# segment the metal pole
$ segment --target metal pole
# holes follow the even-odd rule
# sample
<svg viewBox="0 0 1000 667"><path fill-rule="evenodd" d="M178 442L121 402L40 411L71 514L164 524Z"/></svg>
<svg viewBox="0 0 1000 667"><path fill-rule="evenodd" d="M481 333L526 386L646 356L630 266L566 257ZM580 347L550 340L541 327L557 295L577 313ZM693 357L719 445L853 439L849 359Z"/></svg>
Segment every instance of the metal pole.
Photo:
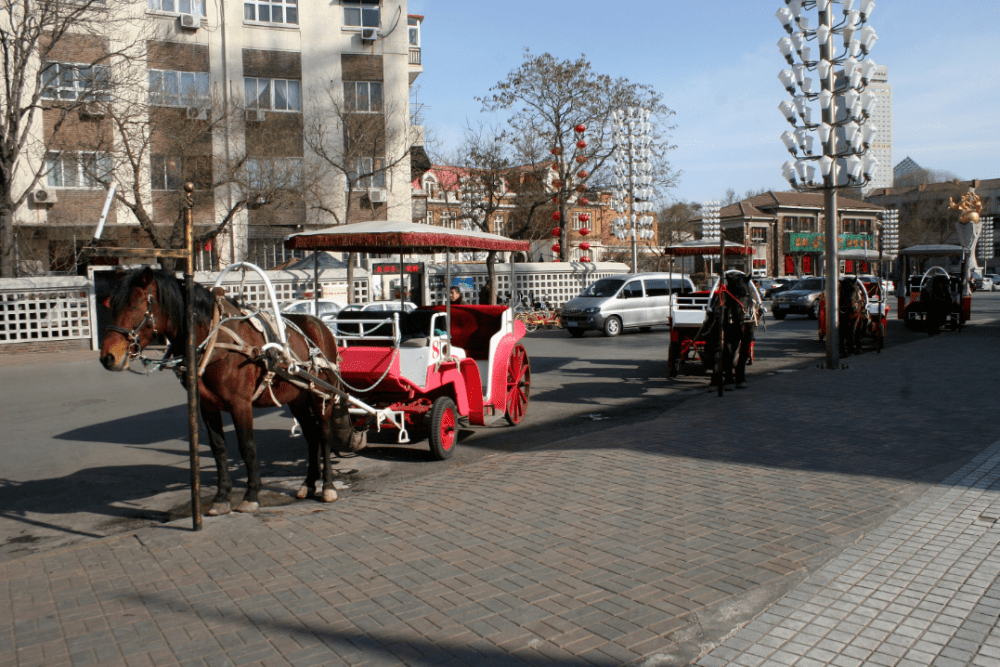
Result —
<svg viewBox="0 0 1000 667"><path fill-rule="evenodd" d="M838 307L839 264L837 226L837 163L835 157L829 176L824 176L824 188L826 219L826 266L825 277L827 369L835 369L839 366ZM832 5L827 10L819 13L819 22L831 30L831 38L820 48L821 58L829 62L834 60L834 41L832 37L832 30L834 25ZM834 127L836 120L836 96L833 96L829 109L823 110L823 121ZM827 141L824 146L824 154L830 157L836 156L836 131L831 131ZM823 88L831 93L835 91L836 77L832 67L827 78L822 80Z"/></svg>
<svg viewBox="0 0 1000 667"><path fill-rule="evenodd" d="M724 324L725 310L723 306L722 295L723 282L725 275L725 238L720 224L720 250L719 289L716 293L718 301L718 311L717 322L719 329L719 343L716 360L716 375L718 379L718 397L722 397L724 390L723 363L722 357L724 353L725 342L724 341Z"/></svg>
<svg viewBox="0 0 1000 667"><path fill-rule="evenodd" d="M200 499L200 469L198 437L199 433L198 420L198 390L196 337L194 311L194 244L192 208L194 184L189 182L184 185L185 196L184 201L185 236L186 240L187 257L185 274L187 334L185 362L186 366L186 381L188 393L190 474L193 530L198 531L202 529L202 519Z"/></svg>
<svg viewBox="0 0 1000 667"><path fill-rule="evenodd" d="M673 322L675 310L673 300L673 290L672 290L674 266L674 256L670 255L669 263L668 296L668 303L670 303L668 325L668 378L671 371L672 357L671 353L673 341Z"/></svg>
<svg viewBox="0 0 1000 667"><path fill-rule="evenodd" d="M629 190L629 219L631 239L632 267L632 273L637 273L637 254L636 223L634 209L634 183L633 160L633 135L630 131L628 136L629 146L629 156L628 160L629 170L628 182Z"/></svg>
<svg viewBox="0 0 1000 667"><path fill-rule="evenodd" d="M313 292L314 296L314 314L318 319L320 315L319 304L319 293L320 289L319 280L319 251L314 251L313 255L314 265L313 278L314 276L314 288Z"/></svg>

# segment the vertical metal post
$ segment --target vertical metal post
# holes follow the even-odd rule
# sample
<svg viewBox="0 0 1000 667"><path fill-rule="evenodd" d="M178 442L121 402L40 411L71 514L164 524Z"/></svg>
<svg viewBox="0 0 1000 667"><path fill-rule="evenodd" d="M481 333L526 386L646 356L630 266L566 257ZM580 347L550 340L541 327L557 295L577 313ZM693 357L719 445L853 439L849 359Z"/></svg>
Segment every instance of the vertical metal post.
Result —
<svg viewBox="0 0 1000 667"><path fill-rule="evenodd" d="M668 298L669 305L670 303L668 325L668 376L669 378L672 361L671 354L673 339L673 326L674 314L676 309L674 306L672 284L673 286L674 257L671 253L669 261Z"/></svg>
<svg viewBox="0 0 1000 667"><path fill-rule="evenodd" d="M719 233L720 235L720 241L719 252L720 256L719 279L719 288L716 293L718 301L718 314L717 323L719 327L719 343L716 360L716 374L718 381L718 397L722 397L724 392L723 357L725 345L724 336L724 325L725 309L723 305L722 292L724 285L726 267L725 260L725 237L720 223Z"/></svg>
<svg viewBox="0 0 1000 667"><path fill-rule="evenodd" d="M314 251L313 255L314 267L313 273L314 283L314 288L313 292L314 298L314 314L318 319L320 315L319 304L320 295L319 274L319 251Z"/></svg>
<svg viewBox="0 0 1000 667"><path fill-rule="evenodd" d="M187 254L185 277L187 334L185 362L186 366L186 381L188 393L189 431L189 448L193 529L197 531L202 530L202 520L200 500L200 469L198 437L199 433L198 420L198 391L196 337L194 311L194 245L193 222L193 196L194 184L189 182L184 185L185 196L184 201L185 234Z"/></svg>
<svg viewBox="0 0 1000 667"><path fill-rule="evenodd" d="M826 216L825 280L827 369L835 369L839 366L838 305L839 267L837 224L837 163L835 157L829 175L824 177L824 193ZM834 59L833 18L832 4L827 10L819 13L819 22L831 30L831 34L825 45L820 46L821 58L832 63ZM832 126L836 124L836 95L831 98L830 108L822 111L822 120ZM832 158L836 155L836 131L833 130L823 148L824 154ZM836 87L836 76L831 66L828 78L821 80L823 88L833 94Z"/></svg>
<svg viewBox="0 0 1000 667"><path fill-rule="evenodd" d="M628 163L629 169L628 176L629 198L629 219L631 239L632 269L632 273L638 273L637 262L637 251L636 222L634 208L634 184L635 176L633 170L633 135L630 131L628 136L629 148L629 156Z"/></svg>

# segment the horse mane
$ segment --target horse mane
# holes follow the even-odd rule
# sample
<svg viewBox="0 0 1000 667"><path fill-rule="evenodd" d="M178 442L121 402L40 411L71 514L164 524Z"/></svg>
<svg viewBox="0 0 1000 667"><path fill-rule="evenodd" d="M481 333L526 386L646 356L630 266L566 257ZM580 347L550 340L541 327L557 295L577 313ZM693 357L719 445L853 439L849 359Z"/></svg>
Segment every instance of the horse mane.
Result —
<svg viewBox="0 0 1000 667"><path fill-rule="evenodd" d="M114 287L108 300L112 318L116 318L128 304L134 289L144 287L144 274L148 270L155 282L159 305L169 321L175 324L178 333L177 340L186 340L187 329L186 308L186 290L180 279L174 275L165 271L148 269L147 267L133 270L125 274ZM196 283L194 287L194 296L193 307L196 324L207 324L211 322L214 303L214 297L207 289Z"/></svg>

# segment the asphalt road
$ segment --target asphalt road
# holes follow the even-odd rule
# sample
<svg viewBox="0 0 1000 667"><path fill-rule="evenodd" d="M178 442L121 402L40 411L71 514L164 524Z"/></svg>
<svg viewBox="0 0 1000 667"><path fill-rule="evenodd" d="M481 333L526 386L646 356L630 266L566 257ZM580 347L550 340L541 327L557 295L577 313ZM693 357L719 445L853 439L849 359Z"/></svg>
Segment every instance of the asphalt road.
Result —
<svg viewBox="0 0 1000 667"><path fill-rule="evenodd" d="M98 364L96 352L86 355L48 355L29 365L0 364L0 385L5 399L0 403L0 461L0 560L131 531L139 526L189 515L186 396L173 374L109 373ZM593 332L577 340L562 331L538 331L524 339L532 367L531 403L523 424L463 431L458 449L448 462L431 462L425 442L402 447L377 436L361 455L337 459L340 494L375 493L384 487L490 457L547 444L566 437L599 432L613 425L636 424L677 406L707 388L707 379L697 363L684 366L680 378L667 379L667 329L655 328L648 333L628 332L612 340ZM288 504L305 474L305 441L289 437L290 415L282 408L257 411L256 432L260 464L266 489L262 497L264 505ZM790 372L824 362L825 348L817 339L817 322L791 315L781 323L770 317L758 332L755 363L749 367L751 393L755 374ZM972 324L1000 323L1000 292L974 294ZM902 345L921 337L891 319L886 345ZM245 483L245 472L227 421L227 441L237 487ZM204 492L209 495L215 482L214 464L206 446L202 450ZM769 419L779 408L761 396L761 419Z"/></svg>

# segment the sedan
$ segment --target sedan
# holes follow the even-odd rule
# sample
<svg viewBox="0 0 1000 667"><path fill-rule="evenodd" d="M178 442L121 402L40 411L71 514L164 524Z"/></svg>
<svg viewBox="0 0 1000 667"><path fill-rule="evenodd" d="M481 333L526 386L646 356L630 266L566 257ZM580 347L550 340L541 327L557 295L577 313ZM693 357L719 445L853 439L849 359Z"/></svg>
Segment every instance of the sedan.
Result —
<svg viewBox="0 0 1000 667"><path fill-rule="evenodd" d="M788 314L805 314L811 319L817 319L819 315L819 299L825 288L825 279L817 277L801 279L785 291L776 295L772 300L771 311L774 317L779 320L783 320Z"/></svg>
<svg viewBox="0 0 1000 667"><path fill-rule="evenodd" d="M761 285L764 299L766 300L771 299L778 294L789 290L799 279L792 277L781 277L762 281Z"/></svg>
<svg viewBox="0 0 1000 667"><path fill-rule="evenodd" d="M315 314L315 300L310 298L308 299L298 299L281 305L281 312L287 314ZM325 316L335 316L339 311L345 307L345 304L329 298L319 298L319 314L321 318Z"/></svg>

